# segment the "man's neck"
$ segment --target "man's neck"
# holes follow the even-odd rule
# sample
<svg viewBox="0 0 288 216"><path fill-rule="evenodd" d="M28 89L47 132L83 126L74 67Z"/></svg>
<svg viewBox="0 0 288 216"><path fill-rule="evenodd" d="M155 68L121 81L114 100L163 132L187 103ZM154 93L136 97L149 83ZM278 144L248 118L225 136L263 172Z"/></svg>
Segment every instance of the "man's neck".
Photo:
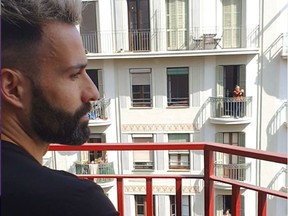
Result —
<svg viewBox="0 0 288 216"><path fill-rule="evenodd" d="M12 143L22 148L26 151L33 157L41 164L42 164L43 157L46 152L47 152L48 148L48 144L45 144L41 142L36 142L29 137L27 136L22 136L18 134L18 136L12 136L12 134L7 133L4 128L2 128L1 139Z"/></svg>

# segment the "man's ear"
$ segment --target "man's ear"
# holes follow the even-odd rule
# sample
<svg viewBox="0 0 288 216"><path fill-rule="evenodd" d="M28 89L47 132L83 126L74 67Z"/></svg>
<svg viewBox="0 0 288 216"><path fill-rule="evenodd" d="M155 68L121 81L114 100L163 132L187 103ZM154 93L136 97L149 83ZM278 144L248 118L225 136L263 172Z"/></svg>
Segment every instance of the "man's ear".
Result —
<svg viewBox="0 0 288 216"><path fill-rule="evenodd" d="M15 107L22 108L23 108L24 92L25 78L21 72L14 70L6 68L2 68L1 71L1 95L3 102L9 103L11 105Z"/></svg>

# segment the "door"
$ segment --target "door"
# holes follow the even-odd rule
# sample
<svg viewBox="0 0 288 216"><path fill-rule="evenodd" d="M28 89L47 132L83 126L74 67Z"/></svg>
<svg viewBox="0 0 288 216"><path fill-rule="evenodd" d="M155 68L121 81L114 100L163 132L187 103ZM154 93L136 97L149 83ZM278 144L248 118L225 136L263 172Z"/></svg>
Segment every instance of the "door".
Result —
<svg viewBox="0 0 288 216"><path fill-rule="evenodd" d="M132 51L146 51L150 50L150 26L149 5L149 0L127 0L128 6L129 38L129 49Z"/></svg>

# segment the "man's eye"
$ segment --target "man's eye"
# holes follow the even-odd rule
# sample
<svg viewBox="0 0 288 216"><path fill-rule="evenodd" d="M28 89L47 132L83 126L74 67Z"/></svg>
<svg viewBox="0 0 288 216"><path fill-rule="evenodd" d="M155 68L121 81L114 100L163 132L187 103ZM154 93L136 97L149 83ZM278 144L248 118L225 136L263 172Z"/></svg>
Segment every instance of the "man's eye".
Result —
<svg viewBox="0 0 288 216"><path fill-rule="evenodd" d="M78 72L73 74L72 73L71 78L78 78L80 76L80 72Z"/></svg>

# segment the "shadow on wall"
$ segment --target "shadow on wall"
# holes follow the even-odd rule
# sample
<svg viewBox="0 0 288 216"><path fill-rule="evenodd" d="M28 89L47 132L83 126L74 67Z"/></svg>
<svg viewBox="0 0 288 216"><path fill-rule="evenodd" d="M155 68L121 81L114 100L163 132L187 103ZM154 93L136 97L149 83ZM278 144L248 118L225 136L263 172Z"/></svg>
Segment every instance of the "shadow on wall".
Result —
<svg viewBox="0 0 288 216"><path fill-rule="evenodd" d="M270 45L263 53L263 63L260 56L258 64L259 65L258 70L258 75L255 81L255 84L258 85L261 79L260 74L262 73L263 78L262 85L263 89L268 95L273 96L280 99L286 99L287 95L286 90L287 70L287 68L285 72L285 67L281 67L281 61L283 61L282 56L281 58L282 53L283 43L283 34L281 33Z"/></svg>
<svg viewBox="0 0 288 216"><path fill-rule="evenodd" d="M267 151L283 153L287 152L287 105L287 101L280 106L272 117L268 124L266 129L267 141ZM285 138L281 140L281 137ZM277 146L276 142L277 143L279 144Z"/></svg>
<svg viewBox="0 0 288 216"><path fill-rule="evenodd" d="M201 180L197 179L195 182L194 186L198 186L198 187L203 189L197 192L199 193L195 193L195 197L194 199L192 213L193 211L195 215L204 215L204 192L205 194L204 189L204 185L202 184L204 184L203 180ZM204 170L202 170L201 174L204 174ZM199 205L200 204L203 206L199 207Z"/></svg>
<svg viewBox="0 0 288 216"><path fill-rule="evenodd" d="M267 187L269 189L275 190L280 191L278 190L286 189L287 191L288 184L287 179L288 181L287 174L287 165L286 167L282 167L276 174L271 181Z"/></svg>
<svg viewBox="0 0 288 216"><path fill-rule="evenodd" d="M273 196L268 196L267 199L267 215L279 215L283 216L287 215L288 212L287 201L288 200L277 197Z"/></svg>
<svg viewBox="0 0 288 216"><path fill-rule="evenodd" d="M193 126L194 124L196 128L199 132L200 130L207 121L210 116L210 98L208 98L202 105L199 110L195 116L195 117L193 121Z"/></svg>

